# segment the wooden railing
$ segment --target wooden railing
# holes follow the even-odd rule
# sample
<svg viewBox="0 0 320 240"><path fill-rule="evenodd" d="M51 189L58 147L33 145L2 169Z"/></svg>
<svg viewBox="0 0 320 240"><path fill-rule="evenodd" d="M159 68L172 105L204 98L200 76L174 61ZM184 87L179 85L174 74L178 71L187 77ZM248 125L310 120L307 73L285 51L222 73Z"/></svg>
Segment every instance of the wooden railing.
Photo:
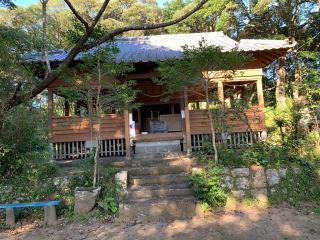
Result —
<svg viewBox="0 0 320 240"><path fill-rule="evenodd" d="M91 135L90 121L88 117L71 116L73 117L60 117L52 118L49 128L49 140L51 143L64 142L85 141L92 140L96 140L98 128L99 128L97 118L92 123L92 133ZM125 123L123 114L108 114L101 117L101 139L121 139L125 138Z"/></svg>
<svg viewBox="0 0 320 240"><path fill-rule="evenodd" d="M260 141L263 139L262 135L262 131L255 131L253 132L244 132L222 133L216 133L216 142L225 146L229 148L239 148L251 145ZM193 151L197 151L203 149L206 145L207 144L211 142L211 134L192 134L191 137L191 143L192 149Z"/></svg>
<svg viewBox="0 0 320 240"><path fill-rule="evenodd" d="M52 143L52 158L55 160L64 160L83 159L89 157L91 151L86 146L85 141L73 141L71 142L62 142ZM105 139L100 141L100 147L99 156L102 157L125 156L126 150L125 139Z"/></svg>
<svg viewBox="0 0 320 240"><path fill-rule="evenodd" d="M220 117L218 117L216 121L219 126L221 132L226 132L230 133L237 132L249 132L251 131L255 132L260 131L265 131L266 127L265 126L265 121L264 112L258 106L254 106L243 113L242 111L238 113L234 111L229 110L225 110L225 113L220 112L218 113ZM210 128L210 124L207 112L206 110L190 110L190 125L191 135L196 134L211 134Z"/></svg>

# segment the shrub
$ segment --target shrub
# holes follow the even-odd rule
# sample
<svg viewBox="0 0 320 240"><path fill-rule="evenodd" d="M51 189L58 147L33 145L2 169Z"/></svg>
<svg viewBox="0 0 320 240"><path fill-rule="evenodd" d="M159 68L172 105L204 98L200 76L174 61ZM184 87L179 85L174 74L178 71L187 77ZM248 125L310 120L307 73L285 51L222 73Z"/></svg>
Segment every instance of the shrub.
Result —
<svg viewBox="0 0 320 240"><path fill-rule="evenodd" d="M297 174L292 171L289 172L285 178L281 180L279 184L270 192L270 199L271 203L277 204L283 202L287 202L293 205L296 205L302 202L309 201L314 201L320 204L320 181L319 176L315 169L309 163L305 161L301 161L300 166L303 172Z"/></svg>
<svg viewBox="0 0 320 240"><path fill-rule="evenodd" d="M192 188L196 196L201 202L204 207L205 205L207 210L209 205L211 209L212 208L225 206L227 198L226 194L224 190L221 186L221 182L220 169L216 167L211 168L207 168L201 171L194 171L189 178L192 185Z"/></svg>

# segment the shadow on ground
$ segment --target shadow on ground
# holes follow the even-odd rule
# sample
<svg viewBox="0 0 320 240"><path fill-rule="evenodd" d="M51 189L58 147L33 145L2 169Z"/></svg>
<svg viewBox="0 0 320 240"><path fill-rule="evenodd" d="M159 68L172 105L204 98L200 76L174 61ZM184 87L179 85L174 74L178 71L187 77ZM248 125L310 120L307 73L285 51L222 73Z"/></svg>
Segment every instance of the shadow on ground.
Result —
<svg viewBox="0 0 320 240"><path fill-rule="evenodd" d="M19 233L9 232L0 233L0 239L9 239L7 240L20 239L30 240L43 239L61 240L84 239L93 240L112 239L116 240L133 239L181 239L185 240L190 239L237 240L243 239L247 240L266 239L274 240L293 239L312 239L316 240L320 239L320 216L312 213L313 207L307 206L299 210L288 206L284 206L265 208L260 208L256 206L245 206L236 202L232 202L227 205L226 209L215 213L206 217L196 217L186 220L178 220L158 222L141 222L138 217L135 221L127 221L123 219L117 219L111 223L107 223L97 220L93 220L83 223L76 223L49 228L27 228Z"/></svg>

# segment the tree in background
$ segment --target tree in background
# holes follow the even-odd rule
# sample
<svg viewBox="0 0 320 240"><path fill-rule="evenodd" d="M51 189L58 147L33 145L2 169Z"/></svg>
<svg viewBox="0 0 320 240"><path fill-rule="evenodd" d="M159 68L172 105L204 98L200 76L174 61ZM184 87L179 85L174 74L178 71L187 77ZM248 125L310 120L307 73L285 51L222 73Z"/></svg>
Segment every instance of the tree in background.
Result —
<svg viewBox="0 0 320 240"><path fill-rule="evenodd" d="M218 163L218 152L216 144L216 125L219 124L214 121L212 105L223 104L216 101L216 95L212 91L215 85L214 78L217 77L217 71L225 70L227 75L232 76L233 71L235 66L239 67L249 59L250 57L239 51L222 52L219 47L207 45L206 41L201 41L197 47L193 46L184 46L183 56L182 59L175 59L159 62L159 66L157 69L160 73L161 78L154 81L157 82L156 83L165 87L169 96L184 90L188 91L188 88L192 88L191 94L195 90L197 86L200 86L200 90L196 93L202 95L206 103L206 108L209 120L211 133L211 141L214 152L214 158L216 163Z"/></svg>
<svg viewBox="0 0 320 240"><path fill-rule="evenodd" d="M176 25L167 28L168 33L177 33L186 32L184 33L197 32L222 31L232 34L232 24L235 20L235 12L238 7L236 1L232 0L209 0L205 6L200 10L192 16L184 21ZM164 18L169 20L181 15L190 10L193 4L193 1L172 0L165 3L163 10Z"/></svg>

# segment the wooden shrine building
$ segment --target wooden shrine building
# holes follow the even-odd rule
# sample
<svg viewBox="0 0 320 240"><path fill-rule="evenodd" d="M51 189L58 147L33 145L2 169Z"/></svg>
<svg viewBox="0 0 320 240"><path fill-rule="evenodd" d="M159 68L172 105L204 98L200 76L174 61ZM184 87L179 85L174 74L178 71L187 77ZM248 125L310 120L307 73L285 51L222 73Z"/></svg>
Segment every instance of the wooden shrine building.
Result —
<svg viewBox="0 0 320 240"><path fill-rule="evenodd" d="M263 68L281 56L285 55L294 46L285 40L264 40L244 39L237 42L220 32L166 35L159 35L143 37L125 37L115 39L119 51L115 59L119 61L132 62L135 69L125 77L128 79L137 81L135 87L140 89L136 101L141 104L139 108L132 111L126 110L122 112L105 113L101 119L100 157L123 156L130 158L136 153L166 151L193 151L201 148L204 140L210 135L210 129L209 120L204 106L205 102L204 98L187 89L178 93L168 101L164 102L162 98L163 88L153 83L152 78L158 74L155 70L157 66L155 62L167 59L181 57L182 53L182 45L197 46L202 39L206 40L207 44L221 47L223 51L229 51L235 48L253 55L255 61L245 64L245 68L236 70L232 77L225 77L223 72L216 74L212 82L212 90L222 104L226 114L220 121L228 127L223 131L217 133L217 141L224 143L229 147L239 147L243 145L254 143L265 136L266 130L264 116L264 104L262 80ZM52 155L55 160L64 160L85 158L88 154L88 147L92 141L92 135L95 140L96 121L93 125L93 134L89 125L89 118L76 110L70 102L57 94L57 88L64 86L63 79L57 79L48 88L49 130L49 141L51 145ZM242 98L250 102L251 107L240 114L228 110L234 100ZM67 53L61 49L50 54L49 58L50 62L58 62L65 57ZM80 61L81 57L77 57L74 61Z"/></svg>

